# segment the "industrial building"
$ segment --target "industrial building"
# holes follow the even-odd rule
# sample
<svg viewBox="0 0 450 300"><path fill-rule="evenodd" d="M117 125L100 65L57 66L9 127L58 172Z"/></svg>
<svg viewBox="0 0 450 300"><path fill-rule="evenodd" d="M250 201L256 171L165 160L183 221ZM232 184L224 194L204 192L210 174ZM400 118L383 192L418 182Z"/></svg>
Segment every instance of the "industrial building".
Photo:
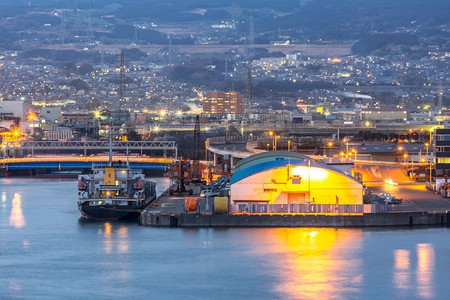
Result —
<svg viewBox="0 0 450 300"><path fill-rule="evenodd" d="M244 113L245 109L244 97L241 93L237 92L209 92L207 98L203 100L203 112L206 114L221 114L225 113L236 114L240 114Z"/></svg>
<svg viewBox="0 0 450 300"><path fill-rule="evenodd" d="M316 161L305 155L293 152L281 151L271 151L250 156L242 160L237 164L231 180L231 187L230 196L231 204L255 203L262 204L341 204L350 205L363 203L363 186L358 180L340 170Z"/></svg>
<svg viewBox="0 0 450 300"><path fill-rule="evenodd" d="M436 129L435 134L435 150L436 152L435 161L436 177L442 177L450 175L450 128L444 128L442 129Z"/></svg>

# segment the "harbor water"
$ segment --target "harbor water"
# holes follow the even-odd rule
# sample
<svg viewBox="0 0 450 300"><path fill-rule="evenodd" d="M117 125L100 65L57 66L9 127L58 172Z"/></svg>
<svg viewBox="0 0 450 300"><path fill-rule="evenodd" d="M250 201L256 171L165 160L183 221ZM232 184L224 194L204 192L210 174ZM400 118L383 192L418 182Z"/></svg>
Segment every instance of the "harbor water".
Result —
<svg viewBox="0 0 450 300"><path fill-rule="evenodd" d="M450 230L446 227L425 228L365 229L298 228L206 228L194 229L141 227L137 223L111 222L93 222L82 220L77 209L77 182L73 180L26 178L0 178L0 299L53 299L70 298L91 299L95 298L132 299L329 299L448 299L450 295ZM157 178L160 191L168 185L168 178Z"/></svg>

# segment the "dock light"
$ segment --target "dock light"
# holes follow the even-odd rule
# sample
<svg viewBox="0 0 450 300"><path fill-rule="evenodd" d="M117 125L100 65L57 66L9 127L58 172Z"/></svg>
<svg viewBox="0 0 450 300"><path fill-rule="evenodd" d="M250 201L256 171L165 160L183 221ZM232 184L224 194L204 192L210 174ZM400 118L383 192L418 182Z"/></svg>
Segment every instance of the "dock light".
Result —
<svg viewBox="0 0 450 300"><path fill-rule="evenodd" d="M403 151L404 148L401 146L399 146L398 149L398 151Z"/></svg>
<svg viewBox="0 0 450 300"><path fill-rule="evenodd" d="M100 111L94 111L94 115L96 118L100 117Z"/></svg>
<svg viewBox="0 0 450 300"><path fill-rule="evenodd" d="M404 156L402 157L407 158L408 156L408 154L406 153L402 155Z"/></svg>
<svg viewBox="0 0 450 300"><path fill-rule="evenodd" d="M163 108L161 111L160 109L159 115L160 113L160 117L164 117L166 114L166 112Z"/></svg>
<svg viewBox="0 0 450 300"><path fill-rule="evenodd" d="M178 110L176 113L176 114L178 117L182 116L182 111Z"/></svg>
<svg viewBox="0 0 450 300"><path fill-rule="evenodd" d="M30 121L34 121L36 118L36 114L32 112L30 112L27 117L28 120Z"/></svg>
<svg viewBox="0 0 450 300"><path fill-rule="evenodd" d="M327 143L328 147L332 147L333 145L333 141L332 143L331 141Z"/></svg>
<svg viewBox="0 0 450 300"><path fill-rule="evenodd" d="M273 136L274 134L274 132L273 131L269 131L268 134L269 136Z"/></svg>
<svg viewBox="0 0 450 300"><path fill-rule="evenodd" d="M15 129L14 131L13 129L13 136L15 137L19 137L21 132L20 131L19 129Z"/></svg>
<svg viewBox="0 0 450 300"><path fill-rule="evenodd" d="M159 133L160 128L158 126L154 126L153 129L153 131L157 133L158 131Z"/></svg>

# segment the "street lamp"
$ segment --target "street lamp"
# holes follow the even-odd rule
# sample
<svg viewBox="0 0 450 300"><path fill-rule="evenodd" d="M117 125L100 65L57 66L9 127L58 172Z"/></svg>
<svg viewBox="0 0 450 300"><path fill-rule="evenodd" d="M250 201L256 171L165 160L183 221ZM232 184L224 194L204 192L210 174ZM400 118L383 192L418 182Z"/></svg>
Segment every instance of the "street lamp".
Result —
<svg viewBox="0 0 450 300"><path fill-rule="evenodd" d="M406 164L407 157L408 159L408 154L406 153L403 154L404 161Z"/></svg>
<svg viewBox="0 0 450 300"><path fill-rule="evenodd" d="M346 136L346 138L344 138L343 142L346 143L346 154L345 152L346 159L348 157L348 153L349 149L348 150L349 145L348 144L349 140Z"/></svg>
<svg viewBox="0 0 450 300"><path fill-rule="evenodd" d="M329 141L328 143L324 145L323 157L324 155L326 158L326 152L325 149L326 151L326 147L327 145L330 149L333 145L333 142Z"/></svg>
<svg viewBox="0 0 450 300"><path fill-rule="evenodd" d="M271 131L268 132L268 133L269 136L273 136L273 150L276 151L277 149L277 138L280 136L277 136L275 132L271 130Z"/></svg>
<svg viewBox="0 0 450 300"><path fill-rule="evenodd" d="M269 147L270 143L267 143L266 148L267 151L269 151Z"/></svg>

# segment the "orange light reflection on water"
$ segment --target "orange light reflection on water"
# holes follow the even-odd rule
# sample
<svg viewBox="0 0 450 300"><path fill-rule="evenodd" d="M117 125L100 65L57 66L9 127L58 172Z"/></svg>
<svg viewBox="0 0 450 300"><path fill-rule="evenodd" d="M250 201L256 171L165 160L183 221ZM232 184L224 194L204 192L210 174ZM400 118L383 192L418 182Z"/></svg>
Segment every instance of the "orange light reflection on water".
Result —
<svg viewBox="0 0 450 300"><path fill-rule="evenodd" d="M404 290L408 290L411 286L410 277L410 251L406 250L399 249L394 251L394 256L395 262L394 267L393 280L394 286L398 289Z"/></svg>
<svg viewBox="0 0 450 300"><path fill-rule="evenodd" d="M431 244L418 244L417 247L417 260L418 258L416 275L417 281L417 287L418 295L423 298L429 299L434 297L434 282L435 260L435 256L434 249Z"/></svg>
<svg viewBox="0 0 450 300"><path fill-rule="evenodd" d="M107 222L105 223L104 224L104 231L103 229L104 237L104 248L105 254L111 254L112 252L113 246L113 242L111 239L112 226L111 223Z"/></svg>
<svg viewBox="0 0 450 300"><path fill-rule="evenodd" d="M115 250L118 253L126 253L129 251L128 230L128 226L119 226L118 228L114 229L111 223L106 222L103 229L104 241L103 239L104 246L104 250L105 254L112 254Z"/></svg>
<svg viewBox="0 0 450 300"><path fill-rule="evenodd" d="M12 226L16 228L21 228L25 226L26 224L21 205L21 198L20 194L16 193L15 192L12 202L12 207L10 216L9 220L10 226Z"/></svg>
<svg viewBox="0 0 450 300"><path fill-rule="evenodd" d="M272 248L270 252L280 254L270 258L277 260L277 270L281 271L278 277L282 279L278 287L279 291L284 294L290 299L323 299L338 298L342 295L349 294L359 294L363 281L362 260L356 258L362 249L362 230L348 230L321 228L282 228L269 231L265 236Z"/></svg>

